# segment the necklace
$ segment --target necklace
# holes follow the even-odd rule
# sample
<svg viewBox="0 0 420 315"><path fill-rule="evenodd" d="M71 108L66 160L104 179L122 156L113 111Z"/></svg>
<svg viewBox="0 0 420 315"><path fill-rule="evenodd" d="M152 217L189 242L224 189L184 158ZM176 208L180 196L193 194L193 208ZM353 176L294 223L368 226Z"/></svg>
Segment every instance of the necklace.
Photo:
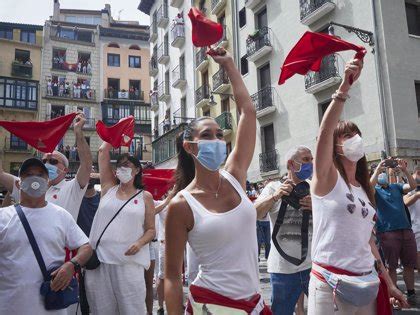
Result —
<svg viewBox="0 0 420 315"><path fill-rule="evenodd" d="M219 174L219 182L218 187L216 191L217 192L213 192L203 189L200 185L196 184L197 188L198 188L207 193L214 194L216 199L218 198L219 191L221 186L222 180L222 178Z"/></svg>

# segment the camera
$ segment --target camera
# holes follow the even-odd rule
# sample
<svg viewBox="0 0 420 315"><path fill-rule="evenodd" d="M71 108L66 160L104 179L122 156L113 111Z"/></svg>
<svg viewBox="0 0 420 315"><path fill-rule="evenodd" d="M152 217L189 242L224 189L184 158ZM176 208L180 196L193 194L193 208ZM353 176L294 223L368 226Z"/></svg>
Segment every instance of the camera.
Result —
<svg viewBox="0 0 420 315"><path fill-rule="evenodd" d="M304 181L294 186L293 189L289 195L290 196L283 196L283 200L296 209L300 209L301 205L300 204L300 200L310 194L310 186L308 182Z"/></svg>
<svg viewBox="0 0 420 315"><path fill-rule="evenodd" d="M394 159L387 159L383 165L384 167L393 168L397 167L398 165L398 161Z"/></svg>

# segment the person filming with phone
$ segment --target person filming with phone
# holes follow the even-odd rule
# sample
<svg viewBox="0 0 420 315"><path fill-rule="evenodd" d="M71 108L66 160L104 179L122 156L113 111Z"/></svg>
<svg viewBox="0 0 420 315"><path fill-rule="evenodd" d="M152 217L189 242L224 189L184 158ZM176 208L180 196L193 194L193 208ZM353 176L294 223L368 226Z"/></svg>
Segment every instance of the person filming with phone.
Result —
<svg viewBox="0 0 420 315"><path fill-rule="evenodd" d="M400 259L404 269L404 279L407 289L407 299L409 303L414 304L416 299L414 287L414 269L416 266L416 243L414 234L411 228L410 222L405 210L403 195L416 188L416 182L406 169L407 164L405 160L389 158L380 162L370 180L371 184L375 189L375 197L377 208L377 234L384 253L385 263L389 269L389 274L395 285L397 278L396 270ZM408 180L408 185L401 183L390 183L389 179L396 171L400 171L405 175Z"/></svg>

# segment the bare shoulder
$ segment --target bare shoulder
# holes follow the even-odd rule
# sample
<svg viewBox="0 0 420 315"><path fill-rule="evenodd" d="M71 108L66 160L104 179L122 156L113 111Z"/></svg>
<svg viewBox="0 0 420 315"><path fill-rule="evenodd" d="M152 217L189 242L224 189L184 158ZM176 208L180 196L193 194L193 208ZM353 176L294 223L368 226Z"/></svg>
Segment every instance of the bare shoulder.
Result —
<svg viewBox="0 0 420 315"><path fill-rule="evenodd" d="M186 200L182 194L178 193L170 202L168 206L168 211L166 220L176 222L185 226L190 230L191 230L194 224L194 217L191 209Z"/></svg>
<svg viewBox="0 0 420 315"><path fill-rule="evenodd" d="M147 191L143 191L143 197L145 202L149 202L154 203L153 197L151 193Z"/></svg>

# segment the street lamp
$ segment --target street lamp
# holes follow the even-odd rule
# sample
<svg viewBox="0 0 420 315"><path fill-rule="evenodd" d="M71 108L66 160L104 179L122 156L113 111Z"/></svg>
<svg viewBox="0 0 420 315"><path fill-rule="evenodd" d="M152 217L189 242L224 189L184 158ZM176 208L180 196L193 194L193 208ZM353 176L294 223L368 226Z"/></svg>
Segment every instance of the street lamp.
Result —
<svg viewBox="0 0 420 315"><path fill-rule="evenodd" d="M350 33L352 33L356 34L361 41L368 44L372 47L375 46L374 38L374 34L372 32L361 29L346 25L334 22L330 22L329 24L328 31L329 34L335 36L334 31L334 27L333 25L341 27L345 29Z"/></svg>
<svg viewBox="0 0 420 315"><path fill-rule="evenodd" d="M225 93L220 93L213 91L211 91L209 104L210 106L214 106L218 104L217 103L214 99L214 94L220 95L221 96L225 96L230 97L235 103L235 100L233 96L233 94Z"/></svg>

